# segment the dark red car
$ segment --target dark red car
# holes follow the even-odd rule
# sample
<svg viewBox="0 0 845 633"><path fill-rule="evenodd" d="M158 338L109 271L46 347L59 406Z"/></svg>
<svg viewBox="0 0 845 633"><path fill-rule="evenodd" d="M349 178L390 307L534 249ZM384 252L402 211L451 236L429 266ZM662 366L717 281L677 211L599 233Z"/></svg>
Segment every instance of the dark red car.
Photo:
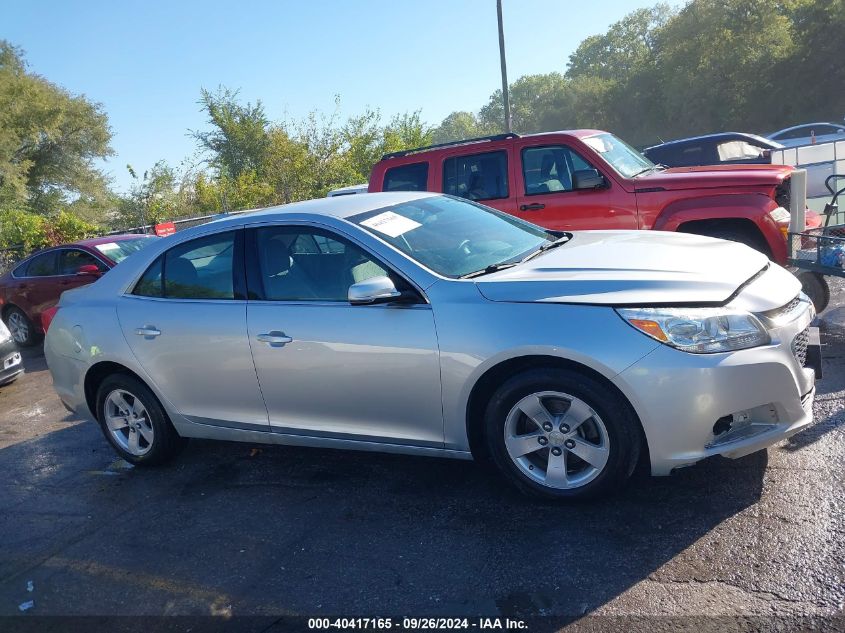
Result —
<svg viewBox="0 0 845 633"><path fill-rule="evenodd" d="M64 291L91 283L131 254L141 249L157 238L145 235L115 235L84 240L41 250L17 264L0 278L0 314L18 345L27 346L37 343L43 333L41 315L43 311L55 305Z"/></svg>

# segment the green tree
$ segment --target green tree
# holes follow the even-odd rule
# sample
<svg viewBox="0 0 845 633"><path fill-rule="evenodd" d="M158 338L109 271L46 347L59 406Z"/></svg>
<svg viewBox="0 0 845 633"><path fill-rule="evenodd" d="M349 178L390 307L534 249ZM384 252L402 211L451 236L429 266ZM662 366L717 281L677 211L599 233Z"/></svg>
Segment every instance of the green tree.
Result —
<svg viewBox="0 0 845 633"><path fill-rule="evenodd" d="M435 143L442 143L477 137L489 134L488 128L483 125L473 113L464 111L456 111L449 114L432 132L432 141ZM493 126L493 129L498 129L499 126Z"/></svg>
<svg viewBox="0 0 845 633"><path fill-rule="evenodd" d="M237 98L238 92L221 86L215 93L202 88L199 103L207 115L211 129L207 131L194 131L190 134L211 157L211 165L222 175L237 179L243 172L258 171L264 159L268 145L267 130L269 123L261 102L241 104Z"/></svg>
<svg viewBox="0 0 845 633"><path fill-rule="evenodd" d="M107 117L101 107L82 96L75 96L64 89L27 70L22 51L4 40L0 40L0 207L23 206L44 213L52 213L74 201L79 209L97 207L108 197L107 182L101 171L95 168L94 161L112 154L109 144L111 137Z"/></svg>

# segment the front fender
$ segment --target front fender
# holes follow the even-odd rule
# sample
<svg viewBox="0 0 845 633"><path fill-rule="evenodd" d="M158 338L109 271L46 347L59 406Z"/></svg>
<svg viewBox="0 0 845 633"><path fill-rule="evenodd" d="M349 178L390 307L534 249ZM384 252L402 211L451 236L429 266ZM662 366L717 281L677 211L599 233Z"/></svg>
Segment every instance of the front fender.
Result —
<svg viewBox="0 0 845 633"><path fill-rule="evenodd" d="M754 224L768 244L773 260L781 264L786 263L787 253L786 243L778 225L768 213L777 207L776 201L762 194L738 194L736 195L716 195L679 200L666 206L657 217L652 228L656 230L669 231L676 231L685 223L695 221L730 220L747 220Z"/></svg>

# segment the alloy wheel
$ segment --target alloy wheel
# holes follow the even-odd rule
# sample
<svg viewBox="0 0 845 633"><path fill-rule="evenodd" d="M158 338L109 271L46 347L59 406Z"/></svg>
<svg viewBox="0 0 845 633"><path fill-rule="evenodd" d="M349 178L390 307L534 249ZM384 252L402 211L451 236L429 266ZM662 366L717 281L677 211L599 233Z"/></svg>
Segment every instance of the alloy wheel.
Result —
<svg viewBox="0 0 845 633"><path fill-rule="evenodd" d="M104 416L106 425L113 438L119 446L134 456L142 456L151 450L154 440L154 430L148 412L141 400L128 391L121 389L117 389L110 392L105 399L104 410Z"/></svg>
<svg viewBox="0 0 845 633"><path fill-rule="evenodd" d="M26 343L29 338L29 325L23 315L16 311L14 311L9 315L7 324L11 334L16 343L22 344Z"/></svg>
<svg viewBox="0 0 845 633"><path fill-rule="evenodd" d="M595 479L603 470L607 463L609 455L609 438L607 428L599 415L584 401L569 394L551 391L528 394L517 402L506 417L504 428L505 447L511 460L523 474L541 485L556 489L570 489L582 486Z"/></svg>

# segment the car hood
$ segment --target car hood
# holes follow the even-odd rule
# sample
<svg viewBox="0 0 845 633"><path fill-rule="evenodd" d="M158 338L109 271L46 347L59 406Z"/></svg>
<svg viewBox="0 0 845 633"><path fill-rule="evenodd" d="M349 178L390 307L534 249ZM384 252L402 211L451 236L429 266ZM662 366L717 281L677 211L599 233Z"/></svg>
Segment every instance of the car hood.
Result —
<svg viewBox="0 0 845 633"><path fill-rule="evenodd" d="M637 190L648 189L676 190L700 188L776 186L792 173L793 166L765 165L727 165L669 168L661 171L653 171L634 178Z"/></svg>
<svg viewBox="0 0 845 633"><path fill-rule="evenodd" d="M654 231L583 231L574 233L570 241L517 266L475 279L480 294L491 301L510 302L550 302L616 305L722 304L730 299L738 289L767 268L769 261L764 255L744 245L695 235ZM793 293L787 298L772 296L774 303L781 306L797 294L796 288L787 283L783 294Z"/></svg>

